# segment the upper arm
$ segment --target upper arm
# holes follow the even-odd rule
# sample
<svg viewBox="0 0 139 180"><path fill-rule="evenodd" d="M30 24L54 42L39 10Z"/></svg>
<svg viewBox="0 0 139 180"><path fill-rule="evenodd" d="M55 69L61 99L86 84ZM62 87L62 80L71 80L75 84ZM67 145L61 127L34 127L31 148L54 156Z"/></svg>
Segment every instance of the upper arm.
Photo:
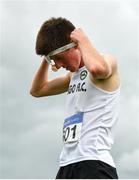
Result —
<svg viewBox="0 0 139 180"><path fill-rule="evenodd" d="M93 76L95 79L106 79L113 75L113 74L117 73L117 62L116 58L112 55L108 54L104 55L102 55L104 62L105 65L103 69L102 67L102 70L99 71L98 69L98 71L95 75L94 73Z"/></svg>
<svg viewBox="0 0 139 180"><path fill-rule="evenodd" d="M44 84L40 90L36 93L36 97L40 97L45 96L55 95L63 93L67 91L69 86L70 79L71 73L69 73L64 76L59 77L48 81L44 83Z"/></svg>

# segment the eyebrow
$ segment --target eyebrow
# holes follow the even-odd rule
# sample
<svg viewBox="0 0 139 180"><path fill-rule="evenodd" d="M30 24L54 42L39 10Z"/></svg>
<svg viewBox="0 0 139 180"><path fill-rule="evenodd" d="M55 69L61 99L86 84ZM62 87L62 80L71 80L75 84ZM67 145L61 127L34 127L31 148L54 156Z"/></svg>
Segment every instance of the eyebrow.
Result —
<svg viewBox="0 0 139 180"><path fill-rule="evenodd" d="M60 54L57 54L50 57L53 59L54 58L59 58L60 56Z"/></svg>

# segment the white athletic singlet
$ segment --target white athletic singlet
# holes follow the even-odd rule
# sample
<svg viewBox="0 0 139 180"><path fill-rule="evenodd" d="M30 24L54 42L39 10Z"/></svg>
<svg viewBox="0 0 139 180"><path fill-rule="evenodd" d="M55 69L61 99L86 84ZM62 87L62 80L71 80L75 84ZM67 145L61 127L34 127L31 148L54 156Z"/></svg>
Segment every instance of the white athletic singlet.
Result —
<svg viewBox="0 0 139 180"><path fill-rule="evenodd" d="M71 79L69 87L67 94L66 113L63 129L63 138L64 144L63 149L60 156L60 166L64 166L73 163L85 160L100 160L114 167L115 165L112 157L110 153L111 147L113 143L113 128L117 120L117 108L118 100L120 92L120 88L112 92L105 91L95 86L92 82L89 77L89 73L85 66L74 73Z"/></svg>

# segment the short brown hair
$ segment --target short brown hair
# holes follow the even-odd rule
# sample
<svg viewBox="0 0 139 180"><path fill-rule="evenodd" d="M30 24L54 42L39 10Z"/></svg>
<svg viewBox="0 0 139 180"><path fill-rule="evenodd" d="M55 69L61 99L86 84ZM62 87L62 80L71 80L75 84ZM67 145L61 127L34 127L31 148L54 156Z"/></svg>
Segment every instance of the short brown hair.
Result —
<svg viewBox="0 0 139 180"><path fill-rule="evenodd" d="M70 21L66 19L61 17L57 18L51 17L53 18L51 18L43 23L38 33L36 41L36 53L39 55L46 55L50 52L54 50L71 42L70 35L70 34L75 28L75 27Z"/></svg>

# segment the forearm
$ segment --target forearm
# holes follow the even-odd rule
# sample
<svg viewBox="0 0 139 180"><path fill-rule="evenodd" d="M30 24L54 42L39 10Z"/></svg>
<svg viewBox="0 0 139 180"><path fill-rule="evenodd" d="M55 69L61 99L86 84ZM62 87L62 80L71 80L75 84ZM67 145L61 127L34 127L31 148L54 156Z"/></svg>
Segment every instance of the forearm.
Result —
<svg viewBox="0 0 139 180"><path fill-rule="evenodd" d="M35 75L34 79L33 79L30 91L31 95L32 94L40 90L44 83L47 82L48 78L48 66L49 66L47 62L43 59L43 60L38 70Z"/></svg>
<svg viewBox="0 0 139 180"><path fill-rule="evenodd" d="M85 40L81 42L78 42L81 52L84 63L87 69L92 73L94 73L100 71L102 72L103 71L107 68L107 64L104 59L103 57L97 50L90 41L87 37L83 39Z"/></svg>
<svg viewBox="0 0 139 180"><path fill-rule="evenodd" d="M89 39L86 35L81 28L77 29L74 29L76 30L72 31L70 36L72 40L78 43L82 56L82 59L86 67L91 74L93 74L94 77L99 78L104 78L108 76L109 74L109 68L107 63L103 56L98 52Z"/></svg>

